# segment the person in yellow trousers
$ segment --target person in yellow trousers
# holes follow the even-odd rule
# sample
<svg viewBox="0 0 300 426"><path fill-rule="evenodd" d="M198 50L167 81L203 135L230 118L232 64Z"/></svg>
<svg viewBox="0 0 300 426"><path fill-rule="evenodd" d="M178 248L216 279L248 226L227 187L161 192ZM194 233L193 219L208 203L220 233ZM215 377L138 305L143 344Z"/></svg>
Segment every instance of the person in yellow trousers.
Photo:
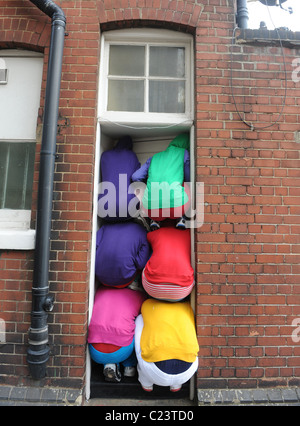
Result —
<svg viewBox="0 0 300 426"><path fill-rule="evenodd" d="M135 347L138 363L137 367L138 373L138 379L142 387L146 391L153 391L153 385L165 386L169 386L171 391L175 392L180 390L183 383L189 380L197 370L198 366L198 356L199 347L196 334L194 315L189 302L179 302L173 303L162 301L155 299L148 299L142 304L141 313L136 319L135 338Z"/></svg>

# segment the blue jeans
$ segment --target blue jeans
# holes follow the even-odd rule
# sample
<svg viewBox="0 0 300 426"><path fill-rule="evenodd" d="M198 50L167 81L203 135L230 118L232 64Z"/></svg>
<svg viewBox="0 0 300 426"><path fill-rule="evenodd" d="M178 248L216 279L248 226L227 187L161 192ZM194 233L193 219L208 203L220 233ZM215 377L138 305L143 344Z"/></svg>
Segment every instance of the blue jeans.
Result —
<svg viewBox="0 0 300 426"><path fill-rule="evenodd" d="M89 349L91 357L96 363L102 364L106 364L110 363L117 364L122 363L124 367L136 366L137 361L134 348L135 346L134 338L132 342L129 346L122 347L116 351L111 353L105 353L98 351L89 343Z"/></svg>

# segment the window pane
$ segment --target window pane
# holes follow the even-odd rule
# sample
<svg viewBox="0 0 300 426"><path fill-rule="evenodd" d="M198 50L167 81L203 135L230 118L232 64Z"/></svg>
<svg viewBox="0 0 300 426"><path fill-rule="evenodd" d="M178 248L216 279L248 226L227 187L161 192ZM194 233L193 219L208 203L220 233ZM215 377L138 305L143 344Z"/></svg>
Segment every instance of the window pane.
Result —
<svg viewBox="0 0 300 426"><path fill-rule="evenodd" d="M0 208L4 208L5 198L5 190L6 186L7 174L6 176L7 168L8 144L2 143L0 143Z"/></svg>
<svg viewBox="0 0 300 426"><path fill-rule="evenodd" d="M149 76L173 77L181 78L185 76L185 49L178 47L163 47L151 46L150 49L150 55Z"/></svg>
<svg viewBox="0 0 300 426"><path fill-rule="evenodd" d="M185 81L150 81L149 88L149 112L175 113L185 113Z"/></svg>
<svg viewBox="0 0 300 426"><path fill-rule="evenodd" d="M110 45L109 70L109 75L124 76L144 76L145 52L145 46L134 46L114 45Z"/></svg>
<svg viewBox="0 0 300 426"><path fill-rule="evenodd" d="M110 80L108 87L108 103L107 110L112 111L123 111L144 112L144 81L138 80Z"/></svg>
<svg viewBox="0 0 300 426"><path fill-rule="evenodd" d="M2 193L1 195L2 203L1 208L16 209L31 209L31 203L35 149L35 143L1 143L1 154L5 152L5 158L1 158L0 171L0 179L2 183L1 188Z"/></svg>
<svg viewBox="0 0 300 426"><path fill-rule="evenodd" d="M6 57L5 60L8 71L8 84L0 84L0 107L1 115L0 140L32 140L36 138L36 131L38 111L40 104L40 97L43 68L43 57Z"/></svg>
<svg viewBox="0 0 300 426"><path fill-rule="evenodd" d="M33 180L34 174L35 152L35 143L29 143L27 149L28 161L27 172L26 183L25 192L24 207L22 207L26 210L31 210L32 194Z"/></svg>

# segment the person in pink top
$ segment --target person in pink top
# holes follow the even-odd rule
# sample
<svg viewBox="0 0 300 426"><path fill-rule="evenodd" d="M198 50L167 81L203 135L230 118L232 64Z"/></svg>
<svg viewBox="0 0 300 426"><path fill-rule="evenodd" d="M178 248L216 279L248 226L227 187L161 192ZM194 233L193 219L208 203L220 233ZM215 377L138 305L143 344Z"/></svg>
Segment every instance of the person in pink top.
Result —
<svg viewBox="0 0 300 426"><path fill-rule="evenodd" d="M144 292L134 290L127 288L120 289L100 286L96 292L91 320L89 325L88 334L89 351L92 359L97 363L105 365L103 372L106 381L118 382L121 380L120 363L122 363L124 370L124 376L134 376L135 372L135 367L137 362L134 349L135 319L140 313L141 306L146 298Z"/></svg>

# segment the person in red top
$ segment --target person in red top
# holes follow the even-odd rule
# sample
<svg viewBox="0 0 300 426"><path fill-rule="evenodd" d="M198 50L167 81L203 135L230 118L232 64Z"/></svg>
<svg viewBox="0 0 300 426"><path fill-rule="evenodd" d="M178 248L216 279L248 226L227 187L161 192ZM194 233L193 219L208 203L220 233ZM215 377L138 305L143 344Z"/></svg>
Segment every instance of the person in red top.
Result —
<svg viewBox="0 0 300 426"><path fill-rule="evenodd" d="M145 290L151 297L161 300L176 302L185 298L191 293L194 285L194 271L191 265L191 251L190 230L181 230L171 227L162 227L156 231L148 233L147 238L152 248L153 252L144 269L142 275L142 283Z"/></svg>

